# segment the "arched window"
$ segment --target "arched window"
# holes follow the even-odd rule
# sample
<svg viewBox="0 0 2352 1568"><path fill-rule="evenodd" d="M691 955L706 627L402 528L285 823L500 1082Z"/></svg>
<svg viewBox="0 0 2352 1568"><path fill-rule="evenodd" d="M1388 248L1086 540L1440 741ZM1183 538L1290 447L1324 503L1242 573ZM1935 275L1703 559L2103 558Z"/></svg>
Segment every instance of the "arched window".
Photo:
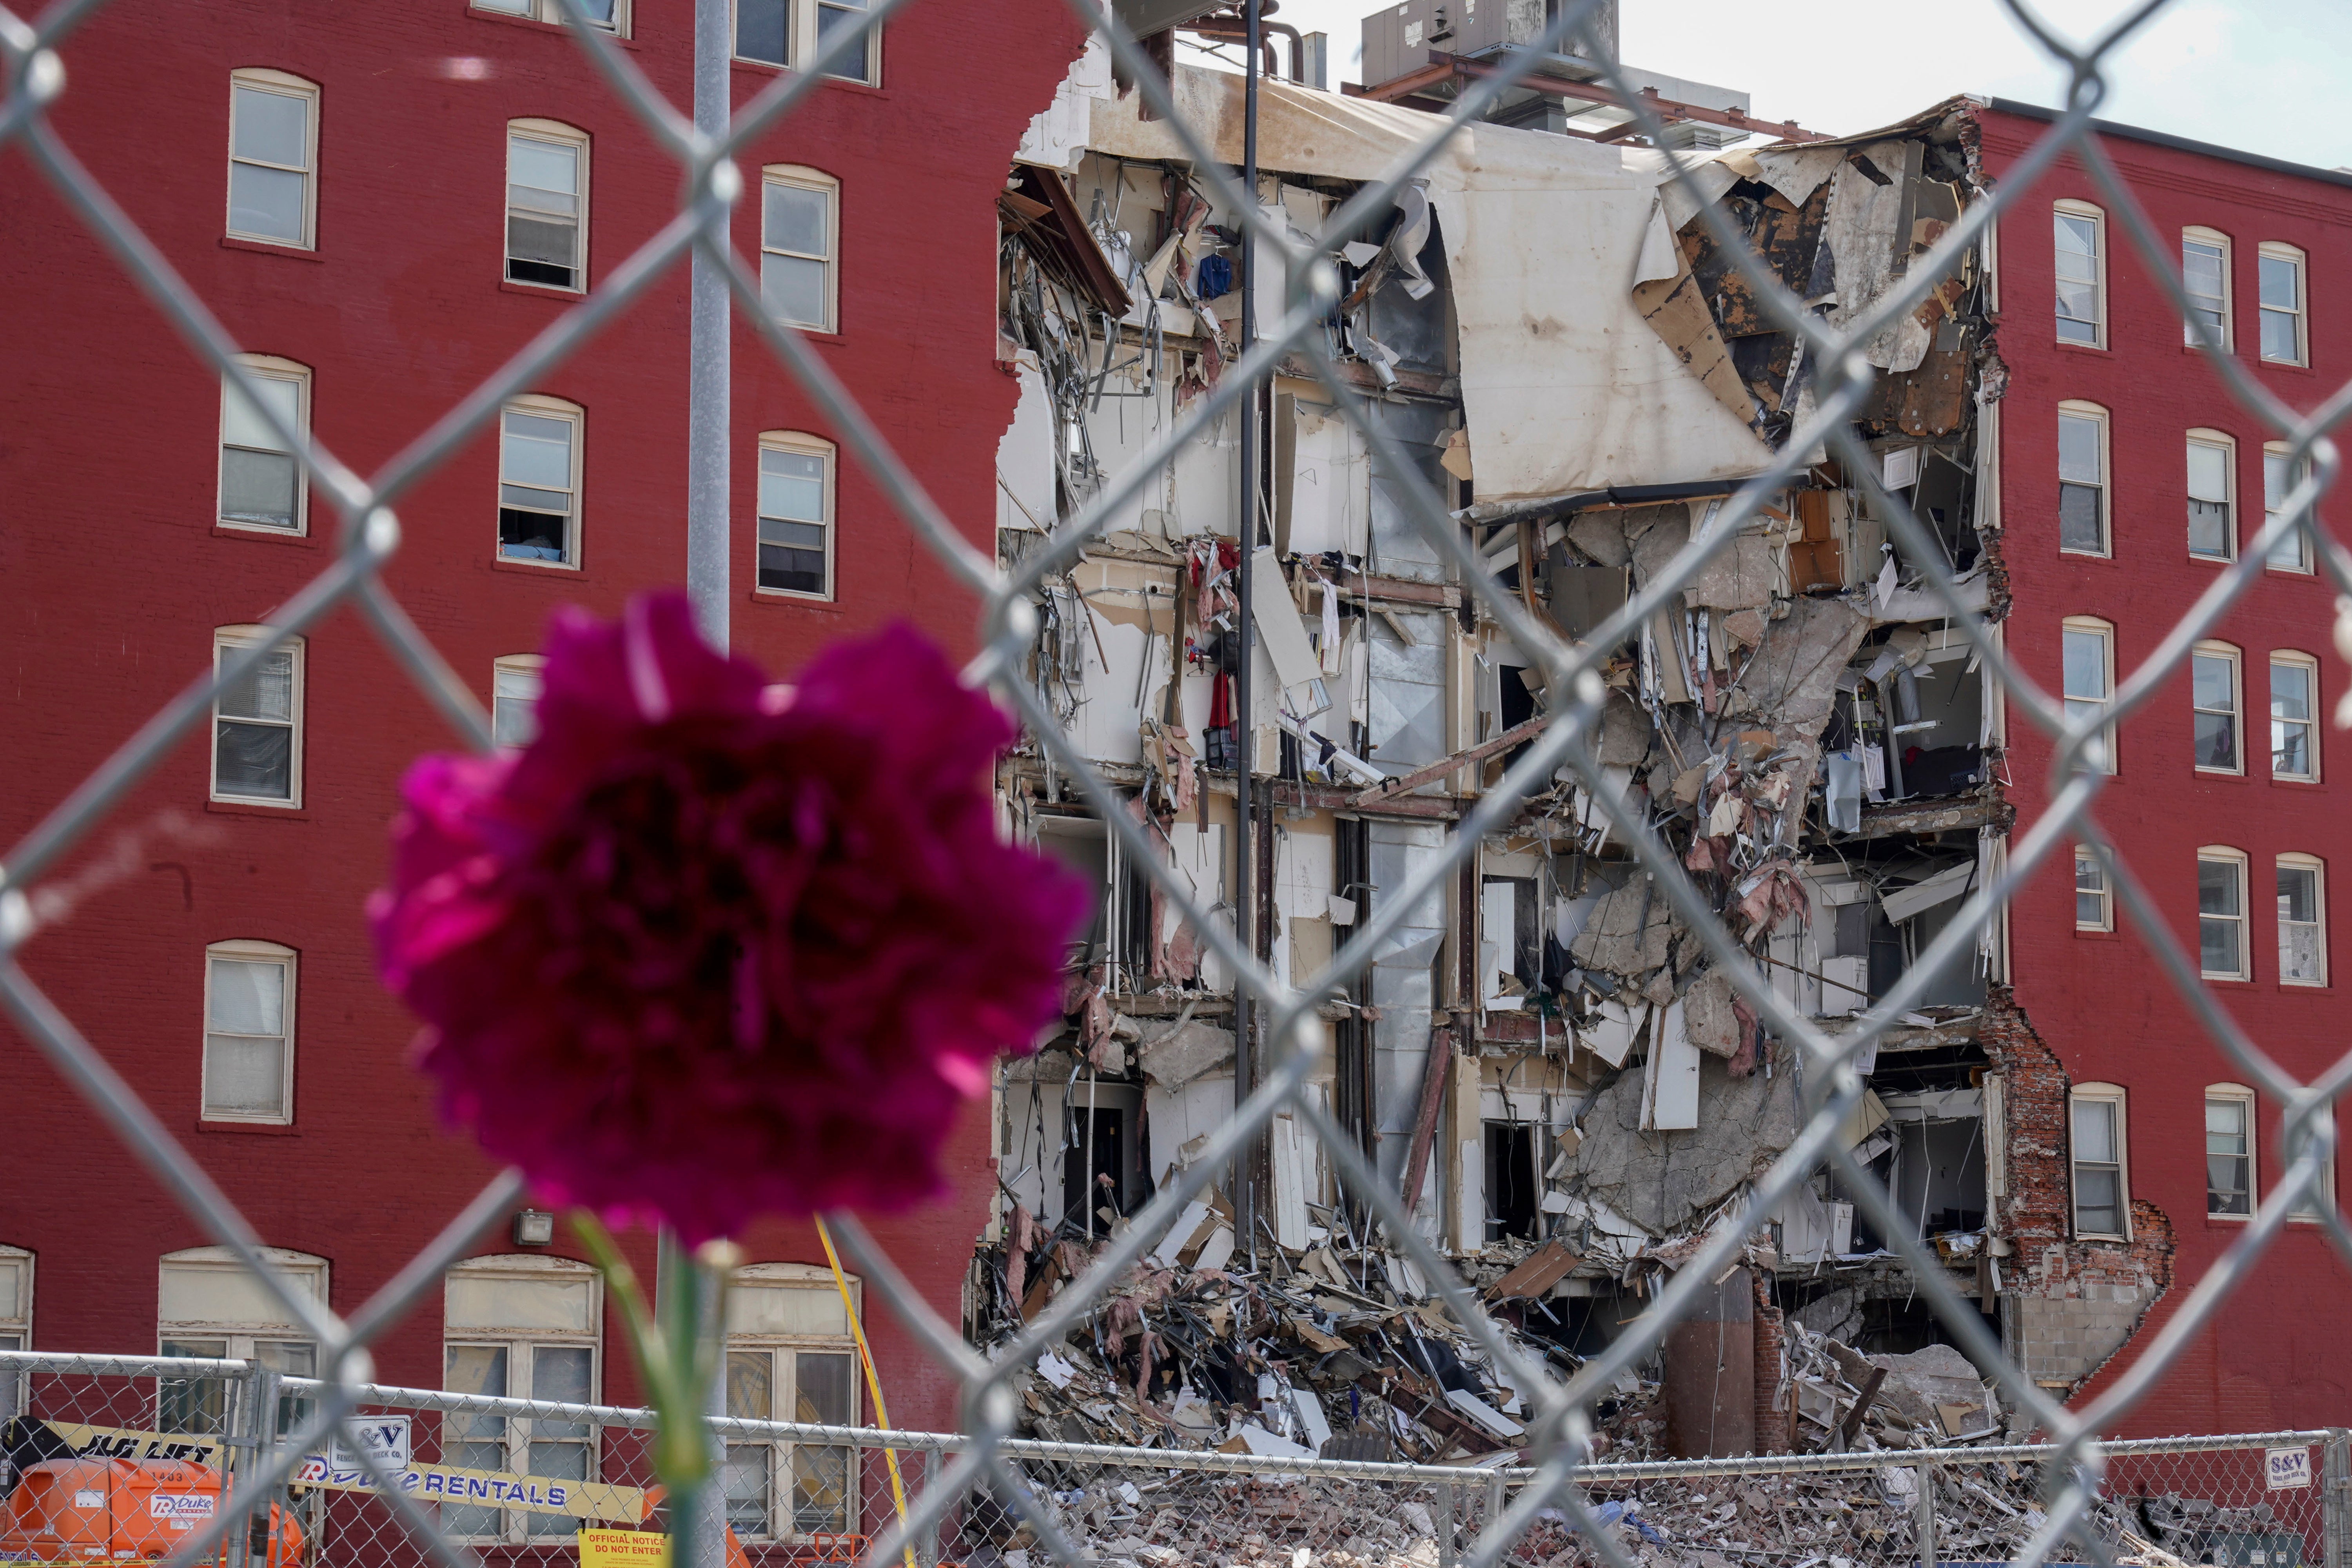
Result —
<svg viewBox="0 0 2352 1568"><path fill-rule="evenodd" d="M2070 1156L2074 1228L2077 1239L2130 1240L2130 1227L2126 1091L2116 1084L2094 1083L2075 1086L2070 1097Z"/></svg>
<svg viewBox="0 0 2352 1568"><path fill-rule="evenodd" d="M586 132L559 121L520 118L508 122L504 277L509 280L575 291L586 289L590 138Z"/></svg>
<svg viewBox="0 0 2352 1568"><path fill-rule="evenodd" d="M320 87L305 79L270 68L242 68L232 73L226 233L235 237L307 249L315 248L317 152Z"/></svg>
<svg viewBox="0 0 2352 1568"><path fill-rule="evenodd" d="M837 283L839 182L835 177L806 166L777 164L762 169L761 282L762 296L771 313L781 321L821 331L837 331Z"/></svg>
<svg viewBox="0 0 2352 1568"><path fill-rule="evenodd" d="M2054 274L2057 336L2061 342L2096 348L2105 348L2105 213L2097 206L2074 199L2062 199L2053 204Z"/></svg>
<svg viewBox="0 0 2352 1568"><path fill-rule="evenodd" d="M268 942L238 940L212 943L205 949L205 1023L200 1112L205 1121L284 1123L292 1121L298 956L294 949Z"/></svg>
<svg viewBox="0 0 2352 1568"><path fill-rule="evenodd" d="M581 497L584 439L584 410L574 403L539 395L521 395L509 399L501 414L499 476L498 552L501 559L541 565L576 568L580 564Z"/></svg>
<svg viewBox="0 0 2352 1568"><path fill-rule="evenodd" d="M456 1393L578 1404L595 1404L601 1385L602 1278L588 1264L537 1253L478 1257L450 1268L445 1281L445 1389ZM593 1480L596 1457L592 1427L583 1423L522 1419L461 1412L445 1417L442 1448L444 1464L563 1480ZM450 1534L475 1540L517 1542L572 1534L581 1521L568 1515L444 1503L441 1522Z"/></svg>
<svg viewBox="0 0 2352 1568"><path fill-rule="evenodd" d="M836 1426L857 1425L859 1383L849 1312L861 1300L861 1282L846 1276L849 1306L827 1268L791 1263L760 1263L740 1268L728 1295L728 1414L732 1416ZM853 1449L841 1447L781 1443L730 1443L727 1449L726 1489L729 1523L740 1537L780 1540L850 1529L855 1508Z"/></svg>
<svg viewBox="0 0 2352 1568"><path fill-rule="evenodd" d="M308 1327L231 1249L218 1245L168 1253L160 1259L157 1306L158 1353L163 1356L251 1360L281 1373L308 1377L317 1373L317 1345ZM225 1436L229 1411L226 1382L202 1377L158 1380L162 1431ZM330 1301L330 1264L323 1257L265 1247L261 1257L296 1295L325 1307ZM277 1431L282 1436L306 1416L311 1403L306 1395L280 1398Z"/></svg>
<svg viewBox="0 0 2352 1568"><path fill-rule="evenodd" d="M757 585L760 592L830 599L834 595L835 482L835 448L833 443L799 431L764 431L759 438L757 500Z"/></svg>
<svg viewBox="0 0 2352 1568"><path fill-rule="evenodd" d="M2242 1220L2252 1216L2259 1190L2256 1179L2255 1095L2250 1088L2236 1084L2216 1084L2205 1089L2204 1106L2208 1175L2207 1198L2209 1216Z"/></svg>

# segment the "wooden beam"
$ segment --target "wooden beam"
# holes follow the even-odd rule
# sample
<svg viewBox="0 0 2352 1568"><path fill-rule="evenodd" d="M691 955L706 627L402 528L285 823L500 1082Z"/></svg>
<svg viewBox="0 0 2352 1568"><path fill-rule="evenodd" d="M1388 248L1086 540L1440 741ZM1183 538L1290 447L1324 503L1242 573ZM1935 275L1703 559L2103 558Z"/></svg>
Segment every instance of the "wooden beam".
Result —
<svg viewBox="0 0 2352 1568"><path fill-rule="evenodd" d="M1355 796L1351 804L1358 807L1370 807L1506 750L1538 733L1550 721L1550 714L1539 714L1482 742L1376 786L1369 787Z"/></svg>

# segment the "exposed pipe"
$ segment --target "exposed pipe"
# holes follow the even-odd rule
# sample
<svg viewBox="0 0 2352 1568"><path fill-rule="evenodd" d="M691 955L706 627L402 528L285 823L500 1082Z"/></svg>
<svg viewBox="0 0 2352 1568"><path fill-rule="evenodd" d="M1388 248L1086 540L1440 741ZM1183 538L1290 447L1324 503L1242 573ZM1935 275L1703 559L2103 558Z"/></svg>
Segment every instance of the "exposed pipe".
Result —
<svg viewBox="0 0 2352 1568"><path fill-rule="evenodd" d="M1262 386L1254 383L1240 402L1239 479L1240 509L1237 611L1238 667L1235 674L1236 805L1234 921L1236 944L1244 954L1255 953L1252 889L1253 850L1250 839L1254 729L1252 703L1254 563L1257 532L1258 406ZM1246 0L1243 189L1244 201L1256 204L1262 0ZM1263 1147L1261 1131L1244 1142L1236 1155L1233 1184L1237 1230L1246 1238L1254 1260L1256 1253L1256 1180ZM1255 1007L1237 976L1235 987L1235 1068L1234 1095L1237 1110L1255 1087L1257 1077L1254 1034ZM1239 354L1245 359L1255 340L1255 236L1245 213L1241 217Z"/></svg>

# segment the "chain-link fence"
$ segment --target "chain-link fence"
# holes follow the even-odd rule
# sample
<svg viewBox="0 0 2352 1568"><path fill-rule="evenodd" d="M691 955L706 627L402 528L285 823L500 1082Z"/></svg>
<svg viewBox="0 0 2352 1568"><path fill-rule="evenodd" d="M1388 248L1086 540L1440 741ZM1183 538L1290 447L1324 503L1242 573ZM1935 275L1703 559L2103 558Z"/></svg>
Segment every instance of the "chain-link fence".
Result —
<svg viewBox="0 0 2352 1568"><path fill-rule="evenodd" d="M231 1568L271 1568L298 1560L352 1568L404 1568L427 1560L344 1443L305 1451L280 1482L259 1481L327 1385L245 1363L0 1352L0 1379L15 1413L4 1430L11 1501L0 1514L0 1558L58 1561L41 1543L53 1536L89 1560L156 1557L219 1509L228 1516ZM2045 1521L2047 1446L2001 1446L1592 1465L1580 1472L1593 1526L1544 1506L1520 1532L1508 1560L1531 1566L1596 1561L1598 1537L1633 1556L1701 1566L2010 1563ZM1003 1446L1007 1475L1032 1494L1042 1515L1109 1568L1314 1563L1331 1568L1455 1568L1468 1545L1539 1481L1522 1465L1436 1466L1133 1448L1013 1439ZM649 1459L652 1412L363 1385L353 1414L359 1436L446 1536L501 1561L568 1561L582 1531L638 1531L659 1525L662 1501ZM2236 1568L2338 1568L2350 1519L2343 1478L2352 1434L2326 1430L2116 1442L2091 1528L2110 1553L2147 1564L2208 1563ZM733 1420L724 1422L730 1562L858 1562L899 1515L889 1463L908 1490L973 1444L968 1436ZM982 1563L1022 1568L1045 1560L1039 1531L1010 1499L983 1483L905 1547L919 1568ZM126 1500L134 1468L118 1459L184 1460Z"/></svg>
<svg viewBox="0 0 2352 1568"><path fill-rule="evenodd" d="M1072 1524L1126 1527L1148 1568L1162 1550L1241 1560L1295 1542L1386 1564L1591 1557L1621 1568L1665 1546L1697 1548L1696 1562L2056 1557L2274 1563L2321 1556L2313 1493L2283 1506L2254 1488L2251 1449L2222 1447L2184 1456L2100 1441L2250 1276L2292 1212L2320 1194L2351 1059L2296 1082L2201 987L2198 969L2092 811L2105 776L2080 761L2179 672L2192 647L2249 587L2273 546L2308 529L2326 579L2352 593L2352 560L2313 523L2338 468L2325 437L2352 409L2352 387L2302 413L2284 405L2213 343L2203 362L2309 473L2109 702L2078 714L2014 660L1965 595L1923 521L1875 473L1852 426L1874 374L1860 351L1909 312L2063 153L2081 161L2174 309L2194 321L2172 243L2151 227L2089 130L2116 47L2162 7L2135 6L2088 44L2067 43L2016 0L2011 13L2072 78L2065 111L1906 277L1837 327L1793 295L1678 163L1675 182L1769 318L1820 367L1810 410L1755 476L1626 602L1573 645L1496 586L1456 520L1335 365L1326 331L1337 276L1326 254L1373 227L1448 141L1554 49L1577 38L1638 123L1658 132L1594 35L1595 0L1562 5L1530 47L1505 59L1298 245L1202 144L1164 75L1115 16L1070 0L1181 146L1197 177L1254 239L1259 265L1283 267L1287 301L1174 427L1007 573L975 548L805 342L762 307L757 272L730 247L728 212L743 185L732 158L908 5L882 0L824 35L805 71L783 76L720 132L700 130L573 1L561 9L604 78L677 163L690 192L675 220L374 475L360 475L288 419L236 356L240 345L62 139L47 111L70 89L58 49L100 7L62 0L36 22L0 10L0 148L27 159L205 363L240 388L341 521L334 563L283 605L264 634L191 682L8 852L0 882L0 984L12 1019L161 1184L252 1270L320 1348L320 1381L281 1379L272 1394L241 1367L34 1371L11 1357L21 1402L43 1420L220 1458L237 1493L286 1500L285 1528L345 1556L339 1544L459 1568L478 1552L527 1555L588 1517L539 1500L562 1484L607 1522L643 1506L642 1417L526 1408L368 1384L365 1346L436 1284L485 1220L513 1200L510 1176L488 1188L373 1300L341 1318L264 1262L258 1239L202 1165L12 957L42 926L39 886L193 727L289 637L342 634L327 623L348 607L468 742L488 747L480 702L415 628L382 577L402 540L394 507L427 474L690 253L709 264L764 344L840 433L845 449L974 598L985 648L971 668L1028 721L1034 738L1265 1016L1270 1062L1183 1172L990 1361L940 1319L851 1215L835 1223L878 1297L964 1387L970 1432L927 1455L904 1521L880 1509L870 1455L848 1434L731 1426L729 1443L760 1448L733 1472L729 1509L845 1554L895 1557L908 1542L946 1559L977 1529L1008 1557L1017 1550L1082 1561ZM1278 364L1318 380L1440 557L1523 649L1557 696L1549 724L1452 826L1444 852L1385 900L1359 938L1309 981L1287 987L1178 878L1021 673L1034 639L1033 594L1181 444L1269 385ZM1425 898L1442 892L1483 837L1563 764L1746 1005L1803 1065L1802 1132L1720 1217L1634 1322L1565 1382L1527 1363L1314 1096L1300 1092L1327 1046L1314 1002L1347 986ZM1832 1035L1762 982L1683 860L1601 770L1591 746L1602 694L1596 653L1639 634L1799 471L1818 442L1859 477L1905 555L2019 720L2056 742L2050 809L2020 825L1996 875L1858 1022ZM1981 1318L1836 1132L1862 1099L1857 1059L1924 996L2054 849L2097 847L2119 904L2243 1080L2286 1108L2290 1163L2242 1233L2095 1399L2069 1410L2002 1359ZM1110 1462L1013 1440L1008 1377L1055 1343L1281 1111L1320 1144L1350 1197L1370 1211L1454 1320L1527 1397L1529 1468L1465 1482L1461 1476L1152 1456ZM1923 1298L2003 1394L2057 1444L2043 1449L1636 1468L1589 1462L1592 1402L1655 1348L1758 1230L1761 1215L1824 1163L1914 1271ZM167 1504L132 1554L266 1556L290 1538L240 1526L246 1510ZM369 1415L406 1405L405 1455L369 1447ZM436 1502L425 1479L463 1480L463 1503ZM2352 1258L2352 1229L2324 1215L2336 1251Z"/></svg>

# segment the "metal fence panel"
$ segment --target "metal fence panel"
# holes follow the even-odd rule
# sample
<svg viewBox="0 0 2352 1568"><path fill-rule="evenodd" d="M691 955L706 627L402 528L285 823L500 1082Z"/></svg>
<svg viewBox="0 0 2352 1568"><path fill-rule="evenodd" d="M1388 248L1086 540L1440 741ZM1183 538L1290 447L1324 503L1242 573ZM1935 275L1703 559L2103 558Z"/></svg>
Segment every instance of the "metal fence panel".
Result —
<svg viewBox="0 0 2352 1568"><path fill-rule="evenodd" d="M741 182L728 156L788 113L899 1L883 0L827 40L804 74L779 78L714 140L662 100L624 52L562 0L580 47L678 165L696 198L593 291L375 474L287 426L269 398L252 401L288 448L300 452L341 521L333 562L279 610L267 636L189 684L10 850L0 884L0 993L17 1026L212 1237L235 1249L319 1344L326 1378L150 1366L110 1373L33 1370L29 1408L58 1421L221 1446L237 1496L299 1497L302 1527L339 1557L352 1541L388 1560L462 1568L486 1549L526 1557L545 1539L549 1503L478 1497L457 1506L410 1490L340 1491L304 1469L339 1429L356 1445L356 1419L394 1408L367 1385L363 1346L412 1305L462 1249L478 1215L457 1218L409 1270L347 1321L278 1275L261 1258L257 1237L179 1142L12 959L40 931L39 882L258 660L348 607L371 628L460 736L486 747L481 708L383 585L401 537L396 504L473 435L690 253L708 259L766 346L840 432L907 524L972 595L985 647L972 669L1029 722L1035 739L1238 977L1276 1057L1263 1081L1181 1177L1026 1329L1010 1354L985 1363L908 1287L851 1216L834 1222L877 1291L963 1384L975 1429L926 1451L927 1467L908 1530L922 1557L956 1552L956 1521L997 1508L1030 1534L1030 1550L1076 1563L1078 1518L1126 1527L1146 1568L1171 1568L1163 1553L1267 1563L1298 1542L1309 1552L1410 1568L1591 1559L1845 1563L1927 1556L1916 1538L1923 1483L1944 1502L1935 1514L1938 1560L2106 1558L2124 1496L2170 1500L2139 1515L2165 1552L2228 1552L2234 1563L2343 1559L2319 1538L2310 1494L2282 1506L2252 1489L2246 1450L2146 1455L2095 1435L2114 1422L2211 1321L2305 1196L2318 1191L2334 1139L2329 1110L2352 1076L2352 1057L2305 1085L2293 1080L2224 1017L2138 881L2109 857L2123 904L2220 1047L2290 1118L2284 1179L2212 1270L2101 1396L2069 1411L2011 1367L2001 1373L2003 1398L2058 1439L2055 1447L1990 1459L1982 1452L1937 1456L1927 1480L1879 1460L1865 1473L1732 1468L1617 1476L1585 1460L1591 1402L1661 1340L1755 1228L1759 1216L1812 1168L1831 1162L1882 1223L1887 1197L1832 1138L1859 1099L1854 1057L1881 1036L1946 965L1964 962L1984 925L2056 847L2073 841L2110 852L2093 809L2100 775L2063 772L2178 673L2191 647L2247 588L2273 541L2309 522L2337 471L2326 435L2352 407L2351 387L2304 415L2285 406L2225 355L2206 363L2260 426L2316 460L2274 521L2139 667L2123 674L2107 713L2074 720L1965 605L1918 520L1887 495L1895 534L2002 685L2013 712L2057 742L2054 800L2021 829L1995 881L1977 889L1909 976L1855 1026L1836 1036L1798 1015L1750 976L1746 999L1782 1039L1795 1043L1812 1096L1802 1134L1654 1300L1638 1323L1564 1384L1523 1363L1316 1100L1299 1092L1327 1044L1311 997L1354 979L1375 945L1356 942L1314 982L1292 990L1198 907L1017 671L1033 636L1032 587L1128 500L1150 464L1107 489L1010 574L962 538L796 332L761 310L756 276L730 246L725 216ZM1433 1284L1448 1310L1523 1386L1538 1390L1528 1424L1532 1469L1467 1485L1282 1479L1280 1468L1039 1455L1014 1441L1007 1377L1055 1342L1210 1181L1211 1173L1285 1112L1319 1138L1353 1193ZM2125 236L2186 315L2170 241L2152 229L2087 130L2124 39L2162 8L2135 6L2087 44L2050 33L2018 0L2010 6L2073 83L2069 108L1988 200L1975 204L1895 288L1842 330L1808 312L1678 175L1759 301L1822 367L1816 408L1769 473L1751 482L1585 645L1570 646L1497 591L1414 467L1336 372L1319 327L1330 306L1329 268L1298 256L1281 317L1190 413L1172 447L1300 357L1350 421L1363 426L1391 495L1487 611L1537 658L1563 709L1365 935L1389 931L1563 763L1575 768L1657 887L1726 968L1738 951L1675 857L1609 786L1588 747L1601 694L1591 650L1636 627L1717 553L1818 438L1858 472L1869 468L1849 422L1868 389L1857 348L1917 304L1944 264L2069 151L2091 171ZM102 0L64 0L35 21L0 11L0 147L26 158L213 370L250 388L238 344L62 139L48 110L70 89L56 48ZM643 1490L643 1425L586 1415L469 1409L439 1398L408 1404L417 1456L530 1457ZM1405 181L1544 53L1582 37L1597 56L1594 0L1562 5L1532 49L1466 92L1451 115L1333 214L1321 245L1353 237L1390 207ZM1115 16L1070 1L1106 40L1204 178L1255 229L1264 255L1289 255L1289 241L1199 144L1160 72ZM877 1562L898 1552L862 1447L853 1489L844 1471L795 1473L794 1523L847 1522ZM251 1555L236 1505L175 1521L172 1568L226 1548ZM1999 1353L1916 1240L1900 1241L1953 1334L1986 1365ZM2315 531L2322 569L2352 594L2352 558ZM2352 1232L2334 1209L2325 1228L2351 1258ZM362 1446L357 1469L390 1479L384 1461ZM476 1208L509 1202L510 1176Z"/></svg>

